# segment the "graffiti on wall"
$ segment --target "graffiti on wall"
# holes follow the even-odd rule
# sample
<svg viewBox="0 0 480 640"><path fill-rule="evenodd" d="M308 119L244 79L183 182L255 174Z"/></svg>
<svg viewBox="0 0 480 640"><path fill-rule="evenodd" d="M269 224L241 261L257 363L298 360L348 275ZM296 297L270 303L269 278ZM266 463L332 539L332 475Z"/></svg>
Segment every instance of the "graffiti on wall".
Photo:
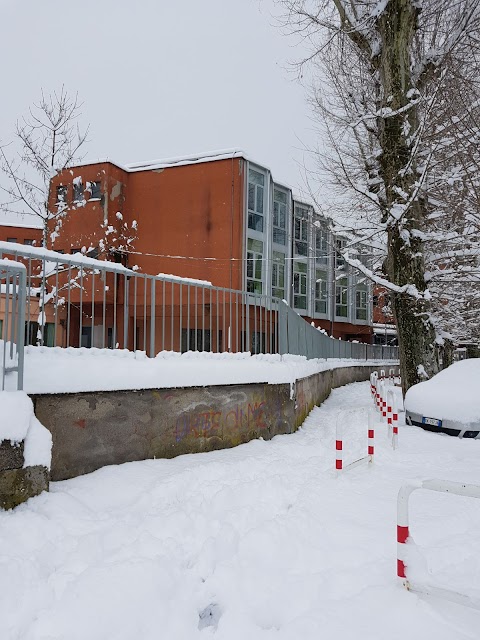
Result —
<svg viewBox="0 0 480 640"><path fill-rule="evenodd" d="M244 431L260 431L268 428L266 412L267 410L266 403L263 399L246 404L237 404L222 411L211 408L204 408L200 411L195 411L182 414L176 419L175 428L175 438L178 443L188 436L198 438L222 437L224 428L227 432Z"/></svg>

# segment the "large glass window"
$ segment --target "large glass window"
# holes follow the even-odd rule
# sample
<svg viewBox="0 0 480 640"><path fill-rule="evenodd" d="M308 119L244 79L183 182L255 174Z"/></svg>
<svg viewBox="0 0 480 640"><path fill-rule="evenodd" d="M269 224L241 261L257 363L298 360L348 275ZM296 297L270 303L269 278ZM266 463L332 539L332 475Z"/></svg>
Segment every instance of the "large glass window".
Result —
<svg viewBox="0 0 480 640"><path fill-rule="evenodd" d="M256 231L263 232L264 224L264 203L265 181L265 176L261 173L251 168L249 171L248 196L248 228L252 229Z"/></svg>
<svg viewBox="0 0 480 640"><path fill-rule="evenodd" d="M328 272L316 269L315 296L315 309L316 313L327 314L328 304L328 286L327 273Z"/></svg>
<svg viewBox="0 0 480 640"><path fill-rule="evenodd" d="M248 238L247 249L247 291L250 293L256 293L261 294L262 292L263 256L263 242L259 240Z"/></svg>
<svg viewBox="0 0 480 640"><path fill-rule="evenodd" d="M346 270L346 262L343 256L343 252L345 248L346 244L346 240L341 238L336 238L335 243L335 268L338 270Z"/></svg>
<svg viewBox="0 0 480 640"><path fill-rule="evenodd" d="M294 308L306 310L307 308L307 264L300 262L294 262L293 282L294 304Z"/></svg>
<svg viewBox="0 0 480 640"><path fill-rule="evenodd" d="M273 250L272 273L272 296L283 299L285 296L285 254Z"/></svg>
<svg viewBox="0 0 480 640"><path fill-rule="evenodd" d="M315 234L315 255L317 264L327 264L328 260L328 229L321 227L316 227Z"/></svg>
<svg viewBox="0 0 480 640"><path fill-rule="evenodd" d="M303 256L308 256L308 209L300 206L296 206L295 209L294 232L294 250L296 255Z"/></svg>
<svg viewBox="0 0 480 640"><path fill-rule="evenodd" d="M337 281L335 289L336 305L335 313L337 317L348 317L348 278L342 278Z"/></svg>
<svg viewBox="0 0 480 640"><path fill-rule="evenodd" d="M355 302L356 310L356 319L367 321L368 289L366 285L357 285L356 292L356 298Z"/></svg>
<svg viewBox="0 0 480 640"><path fill-rule="evenodd" d="M286 241L287 206L287 193L276 188L274 189L273 206L273 242L278 244L285 245Z"/></svg>

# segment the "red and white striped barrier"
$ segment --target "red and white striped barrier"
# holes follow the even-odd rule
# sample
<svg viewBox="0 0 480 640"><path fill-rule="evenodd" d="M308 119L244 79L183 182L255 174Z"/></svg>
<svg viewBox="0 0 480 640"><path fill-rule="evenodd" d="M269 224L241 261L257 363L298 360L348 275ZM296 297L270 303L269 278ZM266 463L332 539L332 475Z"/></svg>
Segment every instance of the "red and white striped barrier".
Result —
<svg viewBox="0 0 480 640"><path fill-rule="evenodd" d="M442 597L448 600L476 608L480 608L480 601L456 592L426 585L419 585L413 584L408 580L407 573L408 566L406 560L405 547L406 543L413 544L409 527L409 497L415 490L422 489L462 496L480 498L480 486L436 479L429 479L421 481L412 481L403 485L398 492L397 505L397 576L402 579L404 586L408 589L415 592Z"/></svg>
<svg viewBox="0 0 480 640"><path fill-rule="evenodd" d="M375 401L376 390L377 378L378 376L376 372L374 372L370 374L370 388L372 397Z"/></svg>
<svg viewBox="0 0 480 640"><path fill-rule="evenodd" d="M386 384L384 380L383 379L380 383L380 409L381 415L384 421L387 422L387 398L386 400L387 393Z"/></svg>
<svg viewBox="0 0 480 640"><path fill-rule="evenodd" d="M398 447L398 412L396 396L393 392L392 395L392 446L394 450Z"/></svg>
<svg viewBox="0 0 480 640"><path fill-rule="evenodd" d="M336 455L335 467L337 472L341 472L349 468L356 466L365 461L372 464L374 456L374 417L373 410L368 411L368 434L367 455L344 466L343 462L344 442L344 436L343 419L348 412L341 412L337 418L336 429L336 439L335 443Z"/></svg>

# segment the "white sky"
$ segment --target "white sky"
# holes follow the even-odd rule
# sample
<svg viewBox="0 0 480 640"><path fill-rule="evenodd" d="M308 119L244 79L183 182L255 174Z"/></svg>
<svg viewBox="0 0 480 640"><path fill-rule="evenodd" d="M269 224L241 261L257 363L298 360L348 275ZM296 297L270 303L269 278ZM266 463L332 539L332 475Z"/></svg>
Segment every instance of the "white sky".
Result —
<svg viewBox="0 0 480 640"><path fill-rule="evenodd" d="M303 51L275 25L272 14L275 10L274 0L183 0L179 2L162 0L87 0L72 3L62 0L0 0L0 45L2 68L3 99L0 103L0 140L4 143L11 140L15 121L38 97L42 88L48 93L64 84L69 92L77 91L84 104L82 121L91 125L86 159L109 158L122 164L225 148L237 147L271 168L275 179L287 183L298 192L304 190L302 164L312 162L303 147L312 143L313 134L305 90L288 68L289 61L300 58Z"/></svg>

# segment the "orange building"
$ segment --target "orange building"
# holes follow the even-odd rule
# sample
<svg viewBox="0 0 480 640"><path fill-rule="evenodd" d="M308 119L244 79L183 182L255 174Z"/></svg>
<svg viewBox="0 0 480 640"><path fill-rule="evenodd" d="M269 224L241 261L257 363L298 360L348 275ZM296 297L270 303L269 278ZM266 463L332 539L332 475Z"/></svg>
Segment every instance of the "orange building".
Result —
<svg viewBox="0 0 480 640"><path fill-rule="evenodd" d="M327 220L316 214L311 206L294 198L290 188L275 182L268 169L250 160L240 151L227 151L161 161L120 166L108 161L82 165L64 171L51 180L50 210L59 213L50 225L49 248L69 253L80 250L92 256L104 256L149 274L162 273L208 281L217 286L286 299L297 312L337 337L370 342L372 337L371 292L368 283L357 277L339 256L344 239L332 235Z"/></svg>
<svg viewBox="0 0 480 640"><path fill-rule="evenodd" d="M18 243L29 246L42 246L42 229L31 225L5 222L0 220L0 241Z"/></svg>

